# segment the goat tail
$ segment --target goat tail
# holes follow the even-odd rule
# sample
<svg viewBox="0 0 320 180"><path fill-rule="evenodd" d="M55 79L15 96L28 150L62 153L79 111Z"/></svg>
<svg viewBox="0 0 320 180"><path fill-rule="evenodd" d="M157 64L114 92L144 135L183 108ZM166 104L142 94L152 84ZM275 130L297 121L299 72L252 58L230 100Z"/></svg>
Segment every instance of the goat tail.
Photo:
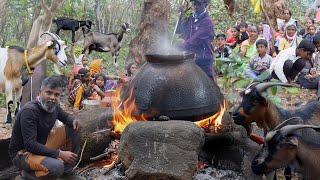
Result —
<svg viewBox="0 0 320 180"><path fill-rule="evenodd" d="M53 19L52 22L55 23L56 23L57 19Z"/></svg>

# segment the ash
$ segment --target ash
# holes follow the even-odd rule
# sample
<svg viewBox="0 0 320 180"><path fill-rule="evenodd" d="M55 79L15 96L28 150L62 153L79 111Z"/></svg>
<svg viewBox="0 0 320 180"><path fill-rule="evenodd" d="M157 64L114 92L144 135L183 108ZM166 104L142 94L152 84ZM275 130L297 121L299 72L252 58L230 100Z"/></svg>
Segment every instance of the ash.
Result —
<svg viewBox="0 0 320 180"><path fill-rule="evenodd" d="M226 170L218 169L211 167L205 167L207 168L200 169L197 171L193 177L193 180L232 180L245 180L245 179L241 173L230 170Z"/></svg>
<svg viewBox="0 0 320 180"><path fill-rule="evenodd" d="M195 180L231 180L229 179L236 180L245 180L245 179L241 173L230 170L226 170L218 169L211 167L206 167L198 170L194 175L192 179ZM126 171L121 168L121 165L118 165L110 171L105 175L103 175L104 169L95 168L90 170L85 173L81 174L84 177L88 180L127 180L129 179L124 176L124 171Z"/></svg>

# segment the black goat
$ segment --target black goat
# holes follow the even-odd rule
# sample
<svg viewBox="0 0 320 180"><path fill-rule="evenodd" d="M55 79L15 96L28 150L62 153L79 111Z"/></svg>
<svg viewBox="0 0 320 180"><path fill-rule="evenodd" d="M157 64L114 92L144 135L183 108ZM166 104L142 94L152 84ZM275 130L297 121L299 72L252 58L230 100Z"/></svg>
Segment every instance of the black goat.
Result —
<svg viewBox="0 0 320 180"><path fill-rule="evenodd" d="M56 22L57 27L56 34L59 35L59 32L61 29L66 30L71 30L72 32L72 43L75 43L75 31L76 31L81 27L85 26L90 30L92 25L94 25L90 20L82 21L77 20L69 18L63 17L61 17L53 21L55 24ZM85 36L85 32L84 28L82 28L83 32L84 37Z"/></svg>

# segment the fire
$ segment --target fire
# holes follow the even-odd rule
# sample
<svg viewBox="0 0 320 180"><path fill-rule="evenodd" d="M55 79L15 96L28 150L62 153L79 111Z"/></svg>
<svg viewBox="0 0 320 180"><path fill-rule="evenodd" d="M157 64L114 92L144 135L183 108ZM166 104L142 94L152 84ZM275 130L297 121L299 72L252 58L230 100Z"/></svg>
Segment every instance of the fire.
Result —
<svg viewBox="0 0 320 180"><path fill-rule="evenodd" d="M115 101L115 102L111 104L113 111L113 118L114 132L119 133L123 132L123 131L128 124L135 121L142 120L146 120L145 116L142 113L141 117L136 117L132 115L134 111L135 112L138 112L136 107L135 104L135 99L132 98L133 92L133 88L132 90L131 88L129 97L124 101ZM120 99L121 88L117 88L115 96L119 98L117 99Z"/></svg>
<svg viewBox="0 0 320 180"><path fill-rule="evenodd" d="M214 131L217 132L217 130L221 125L223 115L226 110L227 103L224 99L224 101L223 105L220 105L220 111L217 113L205 119L195 122L199 127L204 128L209 128L213 126L215 128Z"/></svg>
<svg viewBox="0 0 320 180"><path fill-rule="evenodd" d="M125 128L129 123L140 120L147 120L146 116L147 115L143 114L139 117L133 116L133 114L138 114L135 112L138 112L137 108L135 104L135 99L131 97L133 97L133 89L130 89L129 96L126 100L122 101L120 101L120 94L122 89L121 88L117 88L115 95L116 98L117 96L118 101L113 101L111 105L113 110L113 118L114 132L121 134ZM221 125L222 118L226 109L227 103L224 99L223 105L220 105L220 109L221 108L219 112L205 119L200 120L196 122L195 122L199 127L204 128L210 128L215 127L214 131L217 132L217 130ZM150 111L152 112L148 112L149 114L154 112Z"/></svg>

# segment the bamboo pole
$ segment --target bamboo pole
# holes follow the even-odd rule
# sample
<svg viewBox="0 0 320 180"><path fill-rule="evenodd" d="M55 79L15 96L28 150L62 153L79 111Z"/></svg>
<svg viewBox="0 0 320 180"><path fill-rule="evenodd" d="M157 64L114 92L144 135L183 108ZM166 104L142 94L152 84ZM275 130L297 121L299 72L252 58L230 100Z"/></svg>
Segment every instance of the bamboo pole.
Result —
<svg viewBox="0 0 320 180"><path fill-rule="evenodd" d="M180 17L182 13L180 10L179 14L178 19L175 26L175 29L174 29L171 41L171 45L172 44L174 39L177 28L180 20ZM181 4L181 6L183 6L185 2L185 0L183 0Z"/></svg>

